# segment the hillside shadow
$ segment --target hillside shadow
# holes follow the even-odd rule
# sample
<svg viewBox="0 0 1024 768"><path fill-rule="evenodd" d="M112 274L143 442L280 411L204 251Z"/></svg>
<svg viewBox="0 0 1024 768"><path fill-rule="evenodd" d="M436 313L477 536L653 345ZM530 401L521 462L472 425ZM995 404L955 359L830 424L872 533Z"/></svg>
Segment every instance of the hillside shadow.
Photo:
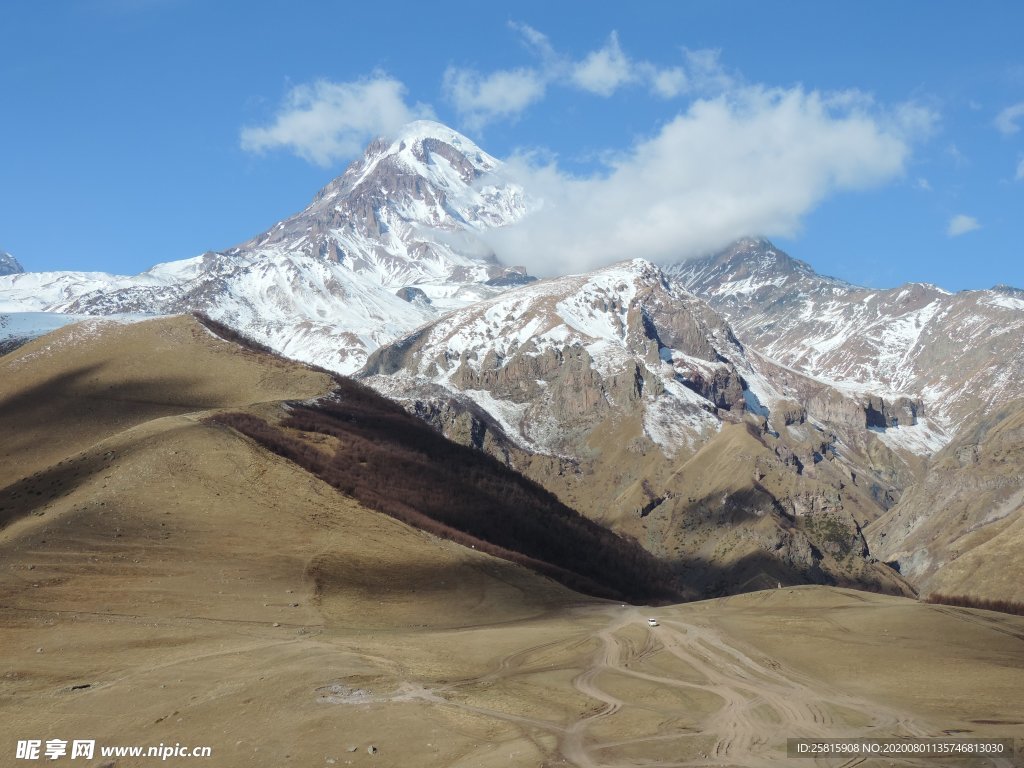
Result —
<svg viewBox="0 0 1024 768"><path fill-rule="evenodd" d="M500 559L422 560L405 557L353 556L350 552L343 553L327 551L314 558L307 568L306 578L312 581L318 607L326 620L337 625L353 628L377 625L446 628L499 624L521 620L594 600L586 594L560 588L508 561Z"/></svg>
<svg viewBox="0 0 1024 768"><path fill-rule="evenodd" d="M116 382L101 383L94 378L103 365L93 364L78 367L41 380L0 399L0 434L4 435L0 448L8 469L17 466L20 453L31 450L37 453L41 443L52 441L52 456L62 456L136 425L152 419L189 412L206 406L200 404L173 402L167 394L182 391L191 382L186 376L165 376L153 379L132 379ZM68 451L60 453L61 448L66 445Z"/></svg>
<svg viewBox="0 0 1024 768"><path fill-rule="evenodd" d="M41 508L70 494L96 476L111 468L117 455L113 450L97 454L65 458L56 464L15 481L0 490L0 530L19 519L35 513L41 513Z"/></svg>
<svg viewBox="0 0 1024 768"><path fill-rule="evenodd" d="M707 599L767 589L774 589L780 586L814 585L839 587L906 597L906 592L900 589L897 584L871 572L864 572L856 579L852 574L832 573L824 570L816 563L809 567L797 567L764 550L748 554L728 564L716 563L705 558L693 557L679 558L671 565L680 581L698 592L696 599Z"/></svg>

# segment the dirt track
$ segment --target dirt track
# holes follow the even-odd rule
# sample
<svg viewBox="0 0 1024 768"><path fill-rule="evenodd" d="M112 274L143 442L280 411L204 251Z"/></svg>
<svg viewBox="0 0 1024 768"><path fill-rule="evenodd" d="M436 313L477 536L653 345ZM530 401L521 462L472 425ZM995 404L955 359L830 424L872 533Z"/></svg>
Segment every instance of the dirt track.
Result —
<svg viewBox="0 0 1024 768"><path fill-rule="evenodd" d="M538 732L556 738L542 765L568 764L585 768L624 768L628 766L775 765L791 762L785 756L786 737L944 737L952 726L921 713L884 703L886 690L869 699L850 692L832 682L769 656L723 631L711 616L704 617L685 605L660 610L658 627L648 628L646 610L622 605L574 608L568 638L535 644L494 659L488 672L436 687L406 680L397 684L392 694L343 702L386 707L397 702L419 699L440 707L500 721L511 727L504 738L489 745L493 755L518 754L524 742L538 743ZM572 668L571 685L587 704L568 719L527 715L531 702L517 698L516 679ZM801 760L801 765L872 765L935 766L932 760L869 761ZM838 604L862 601L856 593L811 589L789 591L813 602L824 593ZM960 624L1000 624L1000 619L969 615L952 617ZM493 687L502 692L497 705L488 706L479 694ZM968 760L967 765L1012 766L1008 760ZM875 595L863 600L864 609L878 608ZM1019 632L1019 628L997 627L996 632ZM1004 736L1022 730L1003 727ZM706 613L715 611L714 603L708 603Z"/></svg>

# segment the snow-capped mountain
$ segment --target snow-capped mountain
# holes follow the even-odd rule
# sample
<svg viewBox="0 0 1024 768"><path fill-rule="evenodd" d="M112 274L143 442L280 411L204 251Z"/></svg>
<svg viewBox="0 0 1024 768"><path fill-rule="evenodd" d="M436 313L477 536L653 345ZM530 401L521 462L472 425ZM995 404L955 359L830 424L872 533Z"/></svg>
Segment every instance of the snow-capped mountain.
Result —
<svg viewBox="0 0 1024 768"><path fill-rule="evenodd" d="M884 290L867 289L816 274L806 263L793 259L764 239L745 239L713 257L676 264L666 270L724 314L743 342L774 361L859 396L878 395L892 401L903 397L921 402L920 414L932 424L933 451L945 444L970 416L990 412L1024 393L1024 357L1021 353L1024 336L1024 291L1006 287L953 293L923 282Z"/></svg>
<svg viewBox="0 0 1024 768"><path fill-rule="evenodd" d="M392 290L406 286L419 286L432 301L446 301L451 284L480 283L509 274L480 237L481 231L516 221L524 212L522 189L501 182L495 174L501 164L462 135L436 122L420 121L409 124L394 140L376 139L360 159L318 193L309 208L230 252L254 252L277 257L299 253L346 264L353 270Z"/></svg>
<svg viewBox="0 0 1024 768"><path fill-rule="evenodd" d="M374 141L360 159L318 193L309 207L249 241L227 251L163 264L135 276L72 272L18 274L0 278L0 312L41 311L80 314L148 313L167 314L202 310L290 356L348 374L362 366L369 351L449 309L492 296L512 285L528 280L522 270L500 266L480 236L484 230L513 222L524 212L522 191L495 174L501 164L466 138L439 123L420 121L407 125L396 137Z"/></svg>
<svg viewBox="0 0 1024 768"><path fill-rule="evenodd" d="M24 271L19 262L10 254L0 250L0 276L22 273Z"/></svg>

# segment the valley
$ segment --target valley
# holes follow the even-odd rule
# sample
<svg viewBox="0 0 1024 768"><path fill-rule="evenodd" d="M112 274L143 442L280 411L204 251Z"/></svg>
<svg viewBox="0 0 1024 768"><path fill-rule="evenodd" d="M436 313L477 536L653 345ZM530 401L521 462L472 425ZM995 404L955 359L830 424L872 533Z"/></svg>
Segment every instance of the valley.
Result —
<svg viewBox="0 0 1024 768"><path fill-rule="evenodd" d="M5 650L0 686L0 709L8 738L95 738L99 744L187 744L212 746L216 765L579 765L781 765L787 736L1024 736L1019 698L1024 618L829 587L788 587L693 603L642 607L586 597L518 565L425 533L365 507L293 464L207 416L240 409L270 417L282 403L327 395L333 385L328 375L218 339L193 318L177 318L126 325L102 323L83 338L69 328L30 343L1 359L4 429L23 437L3 465L25 475L6 479L0 540L0 642ZM61 410L61 418L42 420L25 405ZM58 386L65 399L25 397Z"/></svg>

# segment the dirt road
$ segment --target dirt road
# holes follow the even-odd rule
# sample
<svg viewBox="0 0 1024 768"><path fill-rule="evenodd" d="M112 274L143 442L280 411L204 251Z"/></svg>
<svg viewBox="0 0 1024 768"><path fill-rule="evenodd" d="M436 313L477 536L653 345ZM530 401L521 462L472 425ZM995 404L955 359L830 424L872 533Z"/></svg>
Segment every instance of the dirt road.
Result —
<svg viewBox="0 0 1024 768"><path fill-rule="evenodd" d="M516 676L558 668L559 642L547 642L504 656L489 674L430 691L429 698L433 702L508 722L526 730L538 729L558 735L558 755L569 764L585 768L625 768L643 764L665 766L727 765L775 765L791 761L784 755L787 737L849 738L854 737L946 737L943 726L902 708L885 705L877 698L864 698L759 652L722 631L712 621L684 619L676 608L655 627L647 626L648 611L632 607L588 608L586 620L597 626L583 638L577 638L572 648L591 647L571 685L593 705L569 723L521 716L456 698L457 691L511 682ZM865 760L801 760L802 765L861 766ZM934 766L934 761L905 759L882 762L878 765ZM971 760L970 765L1012 766L1011 760ZM644 717L655 727L636 732L635 723ZM687 710L684 703L697 693L699 706ZM562 647L563 663L571 664L572 650ZM666 691L682 694L677 702L666 701Z"/></svg>

